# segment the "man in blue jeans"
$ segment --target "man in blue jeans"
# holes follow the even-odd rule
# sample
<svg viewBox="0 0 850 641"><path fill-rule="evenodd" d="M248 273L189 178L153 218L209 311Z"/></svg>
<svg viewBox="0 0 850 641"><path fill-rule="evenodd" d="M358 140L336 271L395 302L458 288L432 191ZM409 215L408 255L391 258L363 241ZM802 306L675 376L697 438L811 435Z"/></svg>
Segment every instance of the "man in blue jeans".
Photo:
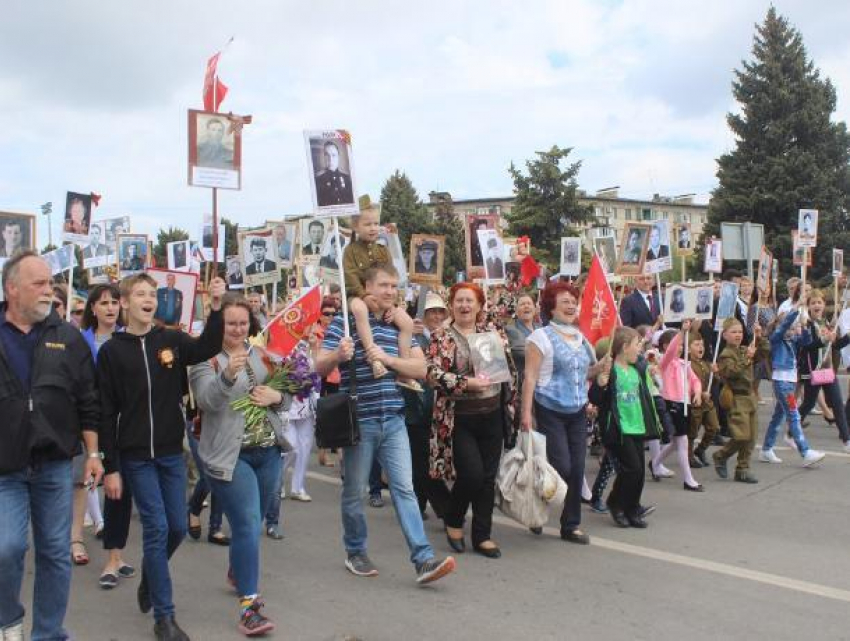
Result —
<svg viewBox="0 0 850 641"><path fill-rule="evenodd" d="M25 613L20 596L31 519L36 557L32 625L32 641L69 639L63 627L71 583L70 535L72 515L72 483L71 458L78 452L81 435L88 453L84 477L89 488L97 485L103 472L98 443L99 408L94 367L89 348L79 331L52 312L51 270L46 261L33 252L23 252L5 262L2 276L6 302L0 305L0 429L0 511L4 522L0 529L0 639L14 641L24 640L23 620Z"/></svg>
<svg viewBox="0 0 850 641"><path fill-rule="evenodd" d="M168 562L185 536L187 529L185 498L187 482L183 451L185 420L182 399L185 389L185 367L213 358L222 348L223 324L220 310L225 283L219 277L210 282L211 311L201 337L193 338L184 332L154 325L154 318L157 307L156 280L143 273L122 280L120 303L127 320L125 331L114 335L99 351L97 367L102 413L99 431L106 471L104 482L105 493L111 499L119 499L122 491L120 471L128 482L141 519L143 531L143 573L138 592L139 609L144 613L154 610L156 639L163 641L185 641L189 638L176 622Z"/></svg>
<svg viewBox="0 0 850 641"><path fill-rule="evenodd" d="M328 328L316 364L317 372L324 377L338 366L341 374L340 391L350 390L350 367L340 366L354 358L358 399L357 408L361 438L359 445L344 448L344 479L341 503L344 543L347 553L346 568L356 576L367 577L378 576L378 571L367 555L367 528L363 507L363 500L372 464L375 457L388 476L390 492L398 520L410 550L410 559L415 564L418 584L427 584L443 577L455 570L455 560L451 557L437 560L425 534L422 518L413 488L411 454L404 417L404 402L396 382L396 376L422 380L425 376L425 363L422 351L414 340L410 359L399 358L399 330L390 322L398 292L398 275L393 265L383 265L366 270L364 278L366 295L375 301L381 319L370 313L369 318L374 344L366 351L352 322L352 337L345 336L342 317L337 317ZM383 362L390 374L375 380L370 362L375 360Z"/></svg>

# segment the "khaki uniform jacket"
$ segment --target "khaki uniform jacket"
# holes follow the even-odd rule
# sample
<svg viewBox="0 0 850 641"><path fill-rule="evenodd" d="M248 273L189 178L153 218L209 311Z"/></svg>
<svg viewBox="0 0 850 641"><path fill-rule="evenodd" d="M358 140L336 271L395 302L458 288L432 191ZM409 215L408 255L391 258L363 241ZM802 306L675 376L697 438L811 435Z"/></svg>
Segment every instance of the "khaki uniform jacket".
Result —
<svg viewBox="0 0 850 641"><path fill-rule="evenodd" d="M343 268L345 276L346 296L350 298L361 298L365 295L364 282L364 277L366 270L381 264L391 264L392 262L388 249L384 246L374 242L370 243L359 240L354 240L344 249Z"/></svg>

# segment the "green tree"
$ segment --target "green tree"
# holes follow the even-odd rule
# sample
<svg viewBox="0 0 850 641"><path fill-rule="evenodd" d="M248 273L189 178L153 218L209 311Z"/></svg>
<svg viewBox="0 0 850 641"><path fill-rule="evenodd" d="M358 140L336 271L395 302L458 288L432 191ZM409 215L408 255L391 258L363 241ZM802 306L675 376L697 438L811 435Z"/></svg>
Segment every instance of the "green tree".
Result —
<svg viewBox="0 0 850 641"><path fill-rule="evenodd" d="M528 235L531 239L532 253L536 258L550 266L558 266L560 259L560 237L579 235L575 225L592 220L592 207L580 205L577 196L577 177L582 161L578 161L561 168L573 149L554 146L547 152L535 152L536 158L525 162L527 175L511 163L509 172L514 182L515 201L510 214L506 216L510 234L514 236Z"/></svg>
<svg viewBox="0 0 850 641"><path fill-rule="evenodd" d="M417 233L434 233L434 222L426 206L420 199L412 183L405 173L396 170L387 180L382 189L380 198L381 206L381 223L394 223L397 227L402 248L406 253L409 249L410 235Z"/></svg>
<svg viewBox="0 0 850 641"><path fill-rule="evenodd" d="M445 236L445 242L443 282L447 284L455 283L456 272L466 270L465 234L462 222L455 213L451 199L444 199L437 203L434 216L434 234Z"/></svg>
<svg viewBox="0 0 850 641"><path fill-rule="evenodd" d="M822 78L808 57L800 33L771 7L763 24L757 25L751 61L743 61L732 82L733 94L740 107L739 112L727 114L727 123L737 139L735 148L718 159L718 184L710 204L704 235L719 235L720 222L749 221L764 224L766 244L778 258L783 279L796 271L791 262L791 230L796 229L799 208L811 208L820 210L819 236L821 244L815 251L813 268L809 272L814 278L826 276L831 271L831 247L850 247L850 230L847 213L847 199L850 192L850 140L845 123L830 120L836 106L836 92L829 79Z"/></svg>
<svg viewBox="0 0 850 641"><path fill-rule="evenodd" d="M182 229L169 226L167 230L160 229L157 235L157 240L153 250L153 256L158 267L165 268L167 265L167 244L171 242L189 240L189 234Z"/></svg>

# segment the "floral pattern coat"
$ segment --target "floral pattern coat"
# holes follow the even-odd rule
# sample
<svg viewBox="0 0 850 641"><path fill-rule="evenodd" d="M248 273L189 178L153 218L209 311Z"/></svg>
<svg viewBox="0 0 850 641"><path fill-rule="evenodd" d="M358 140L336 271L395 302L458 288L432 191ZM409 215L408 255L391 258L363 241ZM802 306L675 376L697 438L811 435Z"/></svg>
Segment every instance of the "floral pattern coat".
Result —
<svg viewBox="0 0 850 641"><path fill-rule="evenodd" d="M441 328L432 333L431 340L427 355L427 381L435 390L430 439L429 473L432 478L452 481L456 477L453 460L452 435L454 427L454 395L463 393L467 387L468 377L456 373L456 363L457 345L455 338L446 328ZM517 373L507 337L500 325L489 319L476 324L476 333L496 331L501 337L511 375L511 382L503 383L501 392L506 430L505 438L507 442L515 442L515 437L518 427L518 413Z"/></svg>

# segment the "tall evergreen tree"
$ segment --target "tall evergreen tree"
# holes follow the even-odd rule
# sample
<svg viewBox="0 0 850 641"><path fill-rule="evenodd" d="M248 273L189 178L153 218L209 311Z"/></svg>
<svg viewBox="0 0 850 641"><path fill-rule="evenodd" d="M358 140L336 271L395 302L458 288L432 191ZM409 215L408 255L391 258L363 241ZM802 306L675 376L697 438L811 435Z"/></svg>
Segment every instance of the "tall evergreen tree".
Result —
<svg viewBox="0 0 850 641"><path fill-rule="evenodd" d="M457 272L466 270L465 231L460 218L455 214L451 198L447 200L442 200L436 204L434 216L434 234L445 236L443 281L446 285L454 283Z"/></svg>
<svg viewBox="0 0 850 641"><path fill-rule="evenodd" d="M751 61L742 61L742 70L736 70L732 88L741 111L727 115L727 123L737 139L736 148L718 159L718 185L710 203L705 235L719 235L721 222L753 222L765 225L765 243L779 259L782 277L787 277L796 271L791 262L791 230L796 229L799 208L812 208L820 210L819 241L811 274L814 278L826 276L831 268L831 247L850 247L847 207L850 190L850 140L845 123L830 120L836 105L836 92L831 82L821 76L808 57L800 33L771 7L763 24L757 25Z"/></svg>
<svg viewBox="0 0 850 641"><path fill-rule="evenodd" d="M426 206L420 199L412 183L405 173L396 170L387 180L382 189L380 198L381 206L381 223L394 223L398 229L400 242L405 254L409 249L410 236L415 233L434 233L434 222Z"/></svg>
<svg viewBox="0 0 850 641"><path fill-rule="evenodd" d="M560 259L560 236L578 235L575 225L592 220L592 207L579 204L577 176L581 165L581 160L562 168L562 164L573 150L554 146L547 152L535 152L537 159L526 161L527 176L511 162L509 172L514 182L515 200L510 214L506 216L510 234L514 236L528 235L531 240L532 252L537 259L551 266L558 266Z"/></svg>

